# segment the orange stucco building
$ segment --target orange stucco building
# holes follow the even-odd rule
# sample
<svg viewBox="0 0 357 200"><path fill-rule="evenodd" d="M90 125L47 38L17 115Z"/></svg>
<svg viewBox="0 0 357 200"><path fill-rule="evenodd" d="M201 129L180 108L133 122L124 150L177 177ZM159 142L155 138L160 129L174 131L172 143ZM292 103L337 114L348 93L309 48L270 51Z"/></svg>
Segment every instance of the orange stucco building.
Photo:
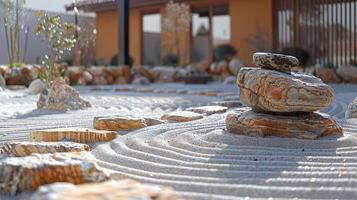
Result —
<svg viewBox="0 0 357 200"><path fill-rule="evenodd" d="M214 47L213 34L220 34L219 29L223 29L219 24L215 25L214 23L219 23L222 18L225 33L223 33L226 40L225 42L235 46L238 51L238 58L250 65L252 53L257 50L247 40L259 31L269 44L272 45L273 39L273 0L181 0L189 5L192 11L198 10L197 21L208 27L205 34L209 40L201 39L201 43L191 34L179 34L180 40L180 51L186 51L189 55L184 62L192 62L197 61L192 58L193 45L203 46L205 47L200 49L208 49L207 59L212 59L212 52ZM146 38L159 38L155 35L144 35L144 16L148 14L165 15L165 7L168 0L131 0L129 15L130 19L129 26L129 44L130 54L136 66L144 63L145 51L154 54L150 51L150 44L146 44ZM119 22L118 17L117 8L114 4L115 0L105 0L98 3L82 4L82 9L96 13L96 26L97 30L96 53L96 59L109 60L118 52L118 26ZM159 35L161 46L167 41L173 40L172 36L167 37L163 31L159 31ZM226 16L215 20L215 13ZM164 49L160 47L160 55L162 58ZM191 24L191 30L187 33L191 33L194 26ZM144 44L149 45L145 49ZM196 23L193 18L192 23ZM154 23L153 27L158 25ZM159 23L161 27L163 23ZM164 19L161 16L160 20ZM211 29L216 28L216 30Z"/></svg>

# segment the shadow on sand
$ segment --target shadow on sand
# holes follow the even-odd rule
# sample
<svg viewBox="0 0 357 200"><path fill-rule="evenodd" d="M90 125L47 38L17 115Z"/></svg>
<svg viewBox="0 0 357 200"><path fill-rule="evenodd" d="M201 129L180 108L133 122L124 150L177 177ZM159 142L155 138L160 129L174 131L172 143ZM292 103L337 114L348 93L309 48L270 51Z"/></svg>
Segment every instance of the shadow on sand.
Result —
<svg viewBox="0 0 357 200"><path fill-rule="evenodd" d="M214 144L223 147L209 152L215 155L209 158L209 163L214 163L222 166L216 171L214 176L218 178L219 182L225 185L218 190L221 195L226 195L256 198L268 198L272 197L279 198L340 198L338 192L334 191L328 191L324 192L318 188L325 187L331 187L335 184L330 181L319 181L325 178L337 178L346 179L350 178L348 174L344 175L343 172L339 177L331 170L332 164L340 162L342 167L344 160L338 158L337 148L356 145L352 141L348 142L341 138L333 136L325 137L318 140L304 140L288 138L280 138L274 137L260 138L250 137L232 134L222 129L222 132L207 135L203 139L210 144ZM357 195L352 193L343 195L352 196Z"/></svg>
<svg viewBox="0 0 357 200"><path fill-rule="evenodd" d="M15 119L23 119L42 116L49 115L51 115L62 114L66 112L62 112L54 110L39 109L35 109L28 113L22 114L15 117Z"/></svg>

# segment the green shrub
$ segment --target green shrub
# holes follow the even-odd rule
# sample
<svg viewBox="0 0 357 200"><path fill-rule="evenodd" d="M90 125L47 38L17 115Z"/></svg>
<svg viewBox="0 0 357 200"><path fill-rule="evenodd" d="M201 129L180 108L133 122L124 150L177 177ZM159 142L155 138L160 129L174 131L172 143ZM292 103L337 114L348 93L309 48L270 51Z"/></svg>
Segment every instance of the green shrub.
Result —
<svg viewBox="0 0 357 200"><path fill-rule="evenodd" d="M162 64L168 66L178 66L179 62L179 59L177 55L173 54L169 54L165 55L162 59Z"/></svg>
<svg viewBox="0 0 357 200"><path fill-rule="evenodd" d="M284 48L281 53L282 54L288 55L296 57L299 61L300 65L306 67L308 63L310 58L310 54L305 50L299 47L287 47L289 48Z"/></svg>
<svg viewBox="0 0 357 200"><path fill-rule="evenodd" d="M61 17L56 15L52 16L44 11L36 11L36 17L38 21L38 25L35 29L35 34L41 36L42 41L45 45L45 53L44 57L42 61L42 66L44 69L44 73L39 77L48 84L52 81L61 76L60 71L56 67L56 62L60 61L65 54L70 52L76 42L75 36L74 34L77 27L73 24L62 22Z"/></svg>
<svg viewBox="0 0 357 200"><path fill-rule="evenodd" d="M112 57L110 63L111 66L118 66L118 55L116 54L113 56ZM130 56L129 57L129 65L131 68L134 62L134 59Z"/></svg>
<svg viewBox="0 0 357 200"><path fill-rule="evenodd" d="M334 69L338 68L333 64L329 63L323 65L324 68Z"/></svg>
<svg viewBox="0 0 357 200"><path fill-rule="evenodd" d="M214 60L217 62L219 62L223 60L227 60L228 61L234 58L238 52L236 49L236 48L229 44L224 44L219 46L214 49Z"/></svg>
<svg viewBox="0 0 357 200"><path fill-rule="evenodd" d="M7 65L11 68L20 68L24 66L26 64L22 62L17 62L13 63L11 65L11 63Z"/></svg>

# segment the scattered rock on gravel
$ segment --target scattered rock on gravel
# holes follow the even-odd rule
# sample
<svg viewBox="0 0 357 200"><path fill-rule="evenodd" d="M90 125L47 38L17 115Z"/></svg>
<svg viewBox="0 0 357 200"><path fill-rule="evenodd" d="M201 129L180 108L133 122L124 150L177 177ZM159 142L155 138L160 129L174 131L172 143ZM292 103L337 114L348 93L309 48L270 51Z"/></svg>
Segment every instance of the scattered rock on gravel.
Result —
<svg viewBox="0 0 357 200"><path fill-rule="evenodd" d="M201 106L203 107L198 107L188 108L187 111L189 111L197 113L211 115L211 114L222 113L226 112L228 109L228 107L222 106Z"/></svg>
<svg viewBox="0 0 357 200"><path fill-rule="evenodd" d="M108 180L108 175L98 168L95 162L95 158L88 152L74 152L70 153L40 154L34 154L30 156L22 157L6 157L0 158L0 193L13 195L25 191L35 191L39 186L59 182L68 182L76 184L95 182L102 182Z"/></svg>
<svg viewBox="0 0 357 200"><path fill-rule="evenodd" d="M217 63L213 63L210 67L210 71L215 75L222 77L226 77L231 75L228 62L225 60L223 60Z"/></svg>
<svg viewBox="0 0 357 200"><path fill-rule="evenodd" d="M37 103L37 108L40 109L44 109L61 111L62 112L70 110L75 110L86 109L92 106L91 105L91 104L80 97L78 92L72 87L66 84L64 80L62 79L57 79L51 84L50 88L47 88L43 90Z"/></svg>
<svg viewBox="0 0 357 200"><path fill-rule="evenodd" d="M136 87L135 92L147 93L152 92L155 90L153 88L145 87L143 88L137 88Z"/></svg>
<svg viewBox="0 0 357 200"><path fill-rule="evenodd" d="M337 75L335 71L333 69L321 67L317 67L315 70L316 76L321 79L324 83L337 83L341 82L341 80Z"/></svg>
<svg viewBox="0 0 357 200"><path fill-rule="evenodd" d="M152 118L144 118L145 122L147 126L153 126L161 124L164 124L165 122L161 120Z"/></svg>
<svg viewBox="0 0 357 200"><path fill-rule="evenodd" d="M113 131L129 131L142 128L147 127L147 125L144 118L139 118L124 116L104 116L102 117L95 117L93 122L93 126L95 129Z"/></svg>
<svg viewBox="0 0 357 200"><path fill-rule="evenodd" d="M212 91L206 90L208 91L202 91L198 93L198 95L203 96L209 96L213 97L214 96L218 96L218 93L220 93L216 91Z"/></svg>
<svg viewBox="0 0 357 200"><path fill-rule="evenodd" d="M229 70L232 75L237 76L238 72L239 72L240 68L244 67L244 63L241 61L237 59L232 59L229 63Z"/></svg>
<svg viewBox="0 0 357 200"><path fill-rule="evenodd" d="M120 88L116 88L115 91L120 92L127 92L135 90L132 88L134 87L118 87Z"/></svg>
<svg viewBox="0 0 357 200"><path fill-rule="evenodd" d="M352 65L340 65L337 69L337 73L344 81L352 83L357 83L357 67Z"/></svg>
<svg viewBox="0 0 357 200"><path fill-rule="evenodd" d="M52 153L71 152L89 151L89 146L85 144L82 144L70 142L9 142L4 144L2 148L0 149L0 153L4 155L9 156L19 157L28 156L35 153L42 154Z"/></svg>
<svg viewBox="0 0 357 200"><path fill-rule="evenodd" d="M243 106L242 102L238 100L228 100L224 101L216 101L211 104L213 105L222 106L230 108L235 108Z"/></svg>
<svg viewBox="0 0 357 200"><path fill-rule="evenodd" d="M6 85L22 85L29 86L29 85L32 81L34 79L35 73L35 69L31 66L22 66L19 68L9 68L5 71L4 76L4 77L6 81Z"/></svg>
<svg viewBox="0 0 357 200"><path fill-rule="evenodd" d="M31 135L32 140L37 141L51 142L58 141L69 141L81 143L92 143L99 142L110 141L116 138L117 137L117 133L113 131L96 130L92 129L82 128L56 128L58 129L54 129L40 130L32 132Z"/></svg>
<svg viewBox="0 0 357 200"><path fill-rule="evenodd" d="M238 101L239 99L239 97L237 96L227 96L222 99L225 101Z"/></svg>
<svg viewBox="0 0 357 200"><path fill-rule="evenodd" d="M145 77L140 76L136 76L138 77L135 77L132 84L137 85L148 85L150 84L150 80Z"/></svg>
<svg viewBox="0 0 357 200"><path fill-rule="evenodd" d="M147 78L150 82L154 82L156 78L156 74L151 71L150 70L148 67L142 66L138 66L140 67L136 67L135 66L134 71L137 73L142 76Z"/></svg>
<svg viewBox="0 0 357 200"><path fill-rule="evenodd" d="M0 87L5 87L6 85L6 81L2 75L1 73L0 76Z"/></svg>
<svg viewBox="0 0 357 200"><path fill-rule="evenodd" d="M231 85L236 83L236 77L233 76L229 76L224 79L223 84L227 85Z"/></svg>
<svg viewBox="0 0 357 200"><path fill-rule="evenodd" d="M145 185L140 183L133 180L122 180L120 181L109 181L101 183L96 183L77 185L78 186L68 183L56 183L51 185L45 186L40 187L38 191L32 196L31 200L62 200L64 199L79 200L135 200L133 199L142 200L175 200L178 198L174 194L172 189L160 186L154 185Z"/></svg>
<svg viewBox="0 0 357 200"><path fill-rule="evenodd" d="M153 91L154 93L163 94L176 93L176 89L154 89Z"/></svg>
<svg viewBox="0 0 357 200"><path fill-rule="evenodd" d="M151 71L156 74L156 77L155 82L162 83L169 82L173 82L173 78L175 74L176 70L174 67L164 66L157 66L153 68L152 69Z"/></svg>
<svg viewBox="0 0 357 200"><path fill-rule="evenodd" d="M163 120L165 120L175 122L187 122L196 120L201 119L205 116L202 114L197 113L188 111L176 111L168 114L164 114L161 118Z"/></svg>
<svg viewBox="0 0 357 200"><path fill-rule="evenodd" d="M357 98L349 104L346 111L346 117L347 119L352 118L357 118Z"/></svg>
<svg viewBox="0 0 357 200"><path fill-rule="evenodd" d="M39 79L35 79L37 80L32 81L30 85L29 86L28 90L30 94L40 94L45 88L45 84Z"/></svg>

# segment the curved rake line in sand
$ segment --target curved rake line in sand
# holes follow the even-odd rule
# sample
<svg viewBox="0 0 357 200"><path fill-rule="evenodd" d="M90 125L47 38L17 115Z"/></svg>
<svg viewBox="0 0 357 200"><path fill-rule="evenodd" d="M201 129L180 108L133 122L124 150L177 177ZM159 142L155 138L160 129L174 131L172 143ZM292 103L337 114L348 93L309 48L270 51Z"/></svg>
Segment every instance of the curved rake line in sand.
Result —
<svg viewBox="0 0 357 200"><path fill-rule="evenodd" d="M344 138L300 142L300 144L289 144L291 140L279 139L256 139L257 143L251 142L255 139L229 134L224 131L224 115L213 115L202 120L186 123L160 125L133 132L108 144L99 145L92 153L97 157L99 165L112 170L114 178L133 178L149 183L162 184L174 187L179 193L183 192L185 197L209 199L216 195L222 199L229 199L233 196L248 196L264 198L273 195L279 198L297 197L302 198L337 198L342 196L349 197L356 197L357 175L357 139L355 135L357 131L357 125L349 124L339 119L346 128ZM335 103L328 111L332 114L340 114L338 107L343 107L344 103ZM262 146L253 144L261 144L270 140L281 140L285 144L281 147L275 146L273 141ZM315 145L309 148L308 144Z"/></svg>
<svg viewBox="0 0 357 200"><path fill-rule="evenodd" d="M99 165L111 171L114 178L133 178L148 183L161 184L174 187L183 197L197 199L235 199L247 196L259 198L266 198L272 196L279 198L297 197L302 198L357 198L357 138L357 125L347 120L343 120L346 103L337 99L332 105L323 110L338 119L344 127L345 136L338 139L299 142L299 140L283 139L279 138L257 139L234 135L225 132L224 114L217 114L195 122L160 125L132 132L109 143L100 144L91 152L97 157ZM82 120L68 119L68 115L59 115L54 119L47 119L46 124L40 124L28 121L30 126L25 129L18 131L20 126L27 126L16 121L8 120L7 127L3 129L15 134L6 138L20 138L27 139L26 134L29 128L39 127L48 128L64 124L68 126L91 126L91 119L94 111L90 110L79 114ZM172 109L172 102L167 102L163 100L154 101L154 105L149 105L153 101L141 98L154 113L156 104L163 104L162 110L167 108ZM126 109L128 113L135 108L136 99L127 105L122 102L114 105L116 113ZM96 108L103 112L111 111L99 104ZM107 97L106 102L119 101L114 97ZM185 107L184 103L180 102L181 107ZM93 101L99 101L95 97Z"/></svg>

